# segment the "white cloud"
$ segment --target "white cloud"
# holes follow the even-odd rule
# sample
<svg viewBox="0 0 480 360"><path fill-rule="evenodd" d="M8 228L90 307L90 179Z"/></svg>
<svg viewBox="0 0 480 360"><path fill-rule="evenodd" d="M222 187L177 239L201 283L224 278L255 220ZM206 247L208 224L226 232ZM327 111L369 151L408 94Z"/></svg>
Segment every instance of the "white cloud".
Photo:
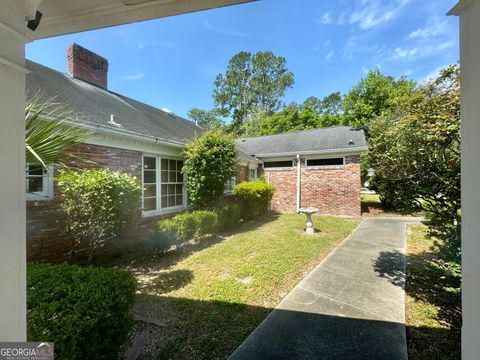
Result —
<svg viewBox="0 0 480 360"><path fill-rule="evenodd" d="M387 1L375 0L356 0L356 4L355 9L351 15L349 20L350 24L357 24L362 29L367 30L392 20L402 8L405 5L410 1L408 0L391 0Z"/></svg>
<svg viewBox="0 0 480 360"><path fill-rule="evenodd" d="M120 77L120 80L129 81L141 80L142 79L146 77L146 74L141 72L138 72Z"/></svg>
<svg viewBox="0 0 480 360"><path fill-rule="evenodd" d="M325 40L325 46L329 46L331 44L331 40L329 38L326 42Z"/></svg>
<svg viewBox="0 0 480 360"><path fill-rule="evenodd" d="M450 41L446 41L442 43L437 46L437 49L440 50L446 49L454 46L455 45L455 41L451 40Z"/></svg>
<svg viewBox="0 0 480 360"><path fill-rule="evenodd" d="M143 50L147 48L174 48L175 46L175 44L171 42L167 41L148 41L146 42L139 42L138 45L139 49Z"/></svg>
<svg viewBox="0 0 480 360"><path fill-rule="evenodd" d="M417 29L409 34L408 38L412 39L425 38L431 38L440 36L450 34L449 22L446 20L441 21L436 17L429 19L425 27Z"/></svg>
<svg viewBox="0 0 480 360"><path fill-rule="evenodd" d="M225 35L237 37L244 37L244 38L248 37L248 35L244 33L235 30L229 29L225 29L217 27L208 22L205 21L204 23L204 27L212 31Z"/></svg>
<svg viewBox="0 0 480 360"><path fill-rule="evenodd" d="M332 20L331 19L331 13L329 12L325 12L322 17L316 19L317 22L324 25L330 24Z"/></svg>
<svg viewBox="0 0 480 360"><path fill-rule="evenodd" d="M414 56L418 54L419 50L416 48L412 48L408 49L400 47L398 47L394 49L392 58L395 59L403 59L405 58Z"/></svg>
<svg viewBox="0 0 480 360"><path fill-rule="evenodd" d="M331 51L325 56L325 60L328 61L332 60L332 59L334 55L334 51L333 50Z"/></svg>
<svg viewBox="0 0 480 360"><path fill-rule="evenodd" d="M172 113L174 112L169 109L165 107L164 107L159 110L161 110L168 113Z"/></svg>

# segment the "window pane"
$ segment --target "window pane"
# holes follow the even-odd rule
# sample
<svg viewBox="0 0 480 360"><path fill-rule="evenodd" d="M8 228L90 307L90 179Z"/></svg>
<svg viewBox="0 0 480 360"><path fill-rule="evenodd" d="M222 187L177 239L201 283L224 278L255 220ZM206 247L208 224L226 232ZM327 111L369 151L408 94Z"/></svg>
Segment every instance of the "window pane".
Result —
<svg viewBox="0 0 480 360"><path fill-rule="evenodd" d="M28 164L27 166L28 168L27 173L28 171L28 175L40 175L40 176L44 174L44 169L42 165L40 164Z"/></svg>
<svg viewBox="0 0 480 360"><path fill-rule="evenodd" d="M156 171L145 170L144 173L144 183L156 183Z"/></svg>
<svg viewBox="0 0 480 360"><path fill-rule="evenodd" d="M161 193L162 197L163 196L167 195L167 185L163 185L162 183L161 188L162 195Z"/></svg>
<svg viewBox="0 0 480 360"><path fill-rule="evenodd" d="M175 206L175 195L169 195L168 198L168 207L172 207Z"/></svg>
<svg viewBox="0 0 480 360"><path fill-rule="evenodd" d="M161 207L164 208L168 207L167 201L168 197L166 196L162 196L161 199Z"/></svg>
<svg viewBox="0 0 480 360"><path fill-rule="evenodd" d="M307 160L307 166L332 166L343 165L343 158L326 158L324 159L311 159Z"/></svg>
<svg viewBox="0 0 480 360"><path fill-rule="evenodd" d="M181 195L176 195L176 206L180 206L183 205L183 196Z"/></svg>
<svg viewBox="0 0 480 360"><path fill-rule="evenodd" d="M30 177L32 178L28 178L28 192L42 192L43 190L43 178L41 177Z"/></svg>
<svg viewBox="0 0 480 360"><path fill-rule="evenodd" d="M175 193L175 185L168 185L168 195L174 195Z"/></svg>
<svg viewBox="0 0 480 360"><path fill-rule="evenodd" d="M156 198L145 198L144 201L144 211L156 210Z"/></svg>
<svg viewBox="0 0 480 360"><path fill-rule="evenodd" d="M161 173L161 182L164 183L168 182L168 171L166 171L162 170Z"/></svg>
<svg viewBox="0 0 480 360"><path fill-rule="evenodd" d="M144 193L144 197L152 197L156 196L156 185L154 184L150 185L145 185Z"/></svg>
<svg viewBox="0 0 480 360"><path fill-rule="evenodd" d="M178 182L182 183L183 181L183 173L179 172L177 174L177 182Z"/></svg>
<svg viewBox="0 0 480 360"><path fill-rule="evenodd" d="M144 169L156 169L156 158L152 157L144 157Z"/></svg>
<svg viewBox="0 0 480 360"><path fill-rule="evenodd" d="M176 186L175 193L178 194L182 194L182 191L183 185L179 184L178 185L174 185Z"/></svg>
<svg viewBox="0 0 480 360"><path fill-rule="evenodd" d="M162 159L161 162L161 169L164 170L168 170L168 160L166 159Z"/></svg>
<svg viewBox="0 0 480 360"><path fill-rule="evenodd" d="M275 161L271 162L265 162L264 164L264 168L268 168L283 167L291 167L293 166L293 162L291 161Z"/></svg>
<svg viewBox="0 0 480 360"><path fill-rule="evenodd" d="M176 164L176 160L170 160L169 163L169 170L175 170L177 169Z"/></svg>
<svg viewBox="0 0 480 360"><path fill-rule="evenodd" d="M182 160L178 160L177 163L177 170L180 171L182 170L183 166L183 162Z"/></svg>

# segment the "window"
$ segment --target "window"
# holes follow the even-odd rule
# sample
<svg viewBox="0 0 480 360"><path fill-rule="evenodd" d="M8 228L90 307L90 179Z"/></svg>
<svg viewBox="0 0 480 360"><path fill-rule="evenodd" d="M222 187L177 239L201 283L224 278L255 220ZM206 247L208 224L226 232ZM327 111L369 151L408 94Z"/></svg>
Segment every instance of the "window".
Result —
<svg viewBox="0 0 480 360"><path fill-rule="evenodd" d="M292 167L293 165L293 161L291 160L287 160L289 161L278 161L264 162L264 168L277 168Z"/></svg>
<svg viewBox="0 0 480 360"><path fill-rule="evenodd" d="M249 180L256 180L257 178L257 170L256 168L254 169L249 169Z"/></svg>
<svg viewBox="0 0 480 360"><path fill-rule="evenodd" d="M180 208L185 206L185 194L184 177L181 171L183 164L183 160L170 159L148 156L144 156L143 161L143 210L146 212L159 212L166 209Z"/></svg>
<svg viewBox="0 0 480 360"><path fill-rule="evenodd" d="M306 162L306 166L308 167L312 167L333 166L343 166L344 164L344 158L342 157L340 158L333 158L313 159L307 159Z"/></svg>
<svg viewBox="0 0 480 360"><path fill-rule="evenodd" d="M232 178L228 180L225 186L224 191L226 193L231 193L233 190L234 185L235 187L236 181L236 177L232 177Z"/></svg>
<svg viewBox="0 0 480 360"><path fill-rule="evenodd" d="M41 164L33 163L26 163L26 187L27 199L37 199L40 197L49 198L53 196L53 167L49 165L48 170Z"/></svg>

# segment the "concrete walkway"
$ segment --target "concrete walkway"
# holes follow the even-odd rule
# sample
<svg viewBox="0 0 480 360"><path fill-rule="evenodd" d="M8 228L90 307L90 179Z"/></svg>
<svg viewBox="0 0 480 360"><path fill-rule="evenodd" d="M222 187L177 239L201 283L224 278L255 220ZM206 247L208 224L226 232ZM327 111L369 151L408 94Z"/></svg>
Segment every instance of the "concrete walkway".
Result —
<svg viewBox="0 0 480 360"><path fill-rule="evenodd" d="M406 223L419 223L421 219L404 217L370 218L363 221L349 237L297 285L231 356L230 360L257 359L371 359L407 360L404 307Z"/></svg>

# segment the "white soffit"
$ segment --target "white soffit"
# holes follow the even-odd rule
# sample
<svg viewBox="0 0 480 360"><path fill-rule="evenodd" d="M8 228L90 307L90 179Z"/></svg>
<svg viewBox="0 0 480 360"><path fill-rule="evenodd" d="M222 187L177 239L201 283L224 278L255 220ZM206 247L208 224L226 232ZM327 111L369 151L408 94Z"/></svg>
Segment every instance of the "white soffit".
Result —
<svg viewBox="0 0 480 360"><path fill-rule="evenodd" d="M39 27L34 31L27 30L27 36L32 40L107 27L141 21L193 12L249 2L257 0L42 0L38 10L43 14Z"/></svg>

